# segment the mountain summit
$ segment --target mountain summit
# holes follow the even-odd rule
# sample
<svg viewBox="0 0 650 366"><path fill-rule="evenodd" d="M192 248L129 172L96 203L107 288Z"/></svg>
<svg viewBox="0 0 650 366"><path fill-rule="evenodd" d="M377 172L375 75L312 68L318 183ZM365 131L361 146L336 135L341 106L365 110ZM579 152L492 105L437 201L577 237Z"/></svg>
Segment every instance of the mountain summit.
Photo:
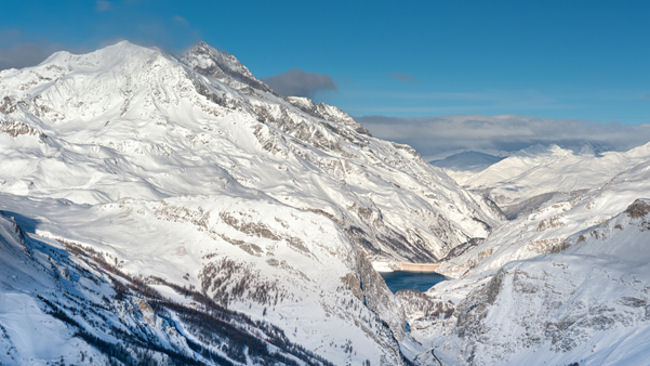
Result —
<svg viewBox="0 0 650 366"><path fill-rule="evenodd" d="M243 85L270 93L271 89L264 83L256 79L250 71L233 55L223 51L213 48L204 42L200 42L184 53L181 59L185 63L201 74L207 76L217 79L222 82L226 83L233 88L242 89Z"/></svg>

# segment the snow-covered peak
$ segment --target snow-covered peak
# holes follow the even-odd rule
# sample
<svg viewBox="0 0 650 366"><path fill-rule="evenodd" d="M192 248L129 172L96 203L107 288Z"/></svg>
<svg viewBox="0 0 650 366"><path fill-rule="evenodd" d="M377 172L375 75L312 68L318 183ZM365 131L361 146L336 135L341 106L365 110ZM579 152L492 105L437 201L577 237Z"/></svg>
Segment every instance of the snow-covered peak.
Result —
<svg viewBox="0 0 650 366"><path fill-rule="evenodd" d="M222 70L238 74L245 77L254 78L252 74L235 56L224 51L218 50L201 41L195 45L183 55L189 62L198 69L208 69L218 67Z"/></svg>
<svg viewBox="0 0 650 366"><path fill-rule="evenodd" d="M67 52L58 52L37 66L0 74L0 92L6 105L5 110L14 119L27 119L53 135L58 134L51 129L56 124L66 124L70 129L80 133L82 139L87 139L89 130L98 133L112 121L140 119L152 121L177 110L184 100L195 94L193 81L188 75L188 69L180 61L156 48L141 47L125 40L96 51L78 55Z"/></svg>
<svg viewBox="0 0 650 366"><path fill-rule="evenodd" d="M224 51L219 50L210 46L204 42L199 42L182 55L182 60L201 74L223 81L227 78L233 79L247 86L265 91L271 91L268 86L254 77L247 67L240 63L238 59L233 55Z"/></svg>
<svg viewBox="0 0 650 366"><path fill-rule="evenodd" d="M136 60L146 60L156 55L162 56L163 52L156 48L151 48L138 45L126 40L123 40L92 52L83 54L75 54L68 51L59 51L54 53L38 65L39 68L51 66L58 66L72 68L83 68L95 70L99 68L107 69L115 66L120 63Z"/></svg>
<svg viewBox="0 0 650 366"><path fill-rule="evenodd" d="M511 154L511 157L515 157L524 158L528 157L551 156L564 156L573 152L569 149L565 149L556 144L544 145L546 144L536 144L523 149Z"/></svg>

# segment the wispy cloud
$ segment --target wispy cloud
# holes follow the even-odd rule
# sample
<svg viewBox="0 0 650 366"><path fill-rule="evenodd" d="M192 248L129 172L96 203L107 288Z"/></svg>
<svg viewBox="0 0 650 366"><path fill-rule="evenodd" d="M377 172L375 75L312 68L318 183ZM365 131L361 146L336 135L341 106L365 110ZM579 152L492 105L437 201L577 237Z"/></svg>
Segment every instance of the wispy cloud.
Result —
<svg viewBox="0 0 650 366"><path fill-rule="evenodd" d="M185 18L179 15L176 15L172 17L172 21L179 25L188 26L189 24L188 20Z"/></svg>
<svg viewBox="0 0 650 366"><path fill-rule="evenodd" d="M313 97L318 91L337 90L337 87L330 75L308 72L295 68L290 71L263 79L264 82L281 95L290 96L296 96Z"/></svg>
<svg viewBox="0 0 650 366"><path fill-rule="evenodd" d="M409 144L427 158L439 157L460 151L477 151L496 154L511 152L536 144L557 144L566 148L579 149L586 144L591 145L598 150L624 150L650 141L650 124L636 125L624 125L617 123L602 124L579 120L568 120L541 118L517 115L453 115L438 117L397 117L373 116L357 117L358 121L363 124L375 135L382 138Z"/></svg>
<svg viewBox="0 0 650 366"><path fill-rule="evenodd" d="M390 74L390 77L395 80L403 83L407 83L416 82L417 78L413 75L401 72L394 72Z"/></svg>
<svg viewBox="0 0 650 366"><path fill-rule="evenodd" d="M511 113L528 114L547 113L547 111L585 111L584 115L590 115L590 111L608 104L617 103L630 105L644 101L648 98L648 92L641 90L577 90L541 91L529 89L510 90L487 89L470 91L418 91L344 90L343 95L347 98L341 103L347 112L357 115L397 115L414 114L419 115L466 114L478 113L493 114Z"/></svg>
<svg viewBox="0 0 650 366"><path fill-rule="evenodd" d="M112 9L112 3L109 1L101 0L97 0L95 3L95 10L98 12L104 12L108 11Z"/></svg>

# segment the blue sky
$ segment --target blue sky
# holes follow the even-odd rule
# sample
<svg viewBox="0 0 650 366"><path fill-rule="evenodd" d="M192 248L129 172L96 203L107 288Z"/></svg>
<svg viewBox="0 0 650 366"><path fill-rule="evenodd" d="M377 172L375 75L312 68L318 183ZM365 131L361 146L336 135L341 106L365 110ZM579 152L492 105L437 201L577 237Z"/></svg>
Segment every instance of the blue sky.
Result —
<svg viewBox="0 0 650 366"><path fill-rule="evenodd" d="M354 116L375 115L407 117L455 114L517 114L558 119L577 119L593 123L617 122L624 125L650 123L650 1L293 1L155 1L133 0L94 1L4 1L0 19L0 66L13 63L28 62L51 50L61 48L80 51L93 49L119 39L127 39L143 44L154 44L177 53L199 39L232 53L262 79L294 69L329 75L337 86L337 90L313 91L316 99L337 105Z"/></svg>

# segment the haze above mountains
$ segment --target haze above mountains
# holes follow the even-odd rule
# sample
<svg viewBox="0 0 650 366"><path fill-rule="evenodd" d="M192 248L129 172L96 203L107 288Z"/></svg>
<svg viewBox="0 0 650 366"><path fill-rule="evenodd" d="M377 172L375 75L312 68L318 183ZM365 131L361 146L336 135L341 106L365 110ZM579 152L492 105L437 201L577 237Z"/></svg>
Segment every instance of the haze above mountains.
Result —
<svg viewBox="0 0 650 366"><path fill-rule="evenodd" d="M428 164L412 147L372 137L365 126L337 108L302 97L280 96L232 56L201 42L179 57L124 41L84 55L57 52L37 66L0 72L0 364L132 364L431 365L439 358L447 365L586 364L629 364L650 358L650 272L647 265L650 241L650 144L621 152L574 152L554 145L521 151L500 160L486 154L465 154L446 160L445 170ZM405 262L430 265L449 278L425 292L408 290L392 294L374 268L380 263L395 267Z"/></svg>
<svg viewBox="0 0 650 366"><path fill-rule="evenodd" d="M458 153L476 152L501 157L514 154L521 150L540 148L556 145L575 152L583 152L592 151L597 154L607 151L625 151L650 141L650 123L634 125L613 122L605 123L594 121L545 118L511 114L497 115L466 114L434 117L403 117L365 116L356 118L376 136L407 144L416 148L420 154L429 161L441 160Z"/></svg>

